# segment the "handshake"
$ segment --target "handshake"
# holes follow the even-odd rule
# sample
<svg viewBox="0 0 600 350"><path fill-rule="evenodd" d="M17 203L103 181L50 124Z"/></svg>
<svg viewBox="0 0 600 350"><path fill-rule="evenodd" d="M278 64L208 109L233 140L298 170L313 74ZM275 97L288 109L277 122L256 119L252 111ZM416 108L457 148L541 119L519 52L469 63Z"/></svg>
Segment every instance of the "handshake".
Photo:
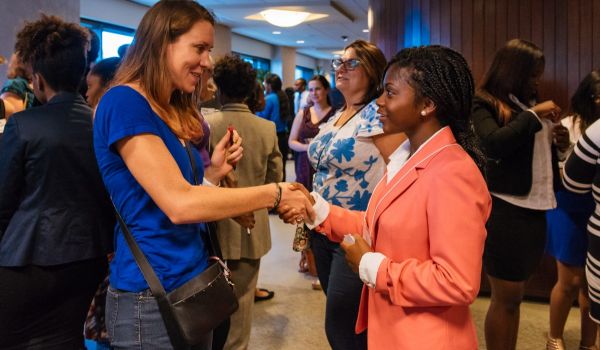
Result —
<svg viewBox="0 0 600 350"><path fill-rule="evenodd" d="M280 218L286 223L291 224L296 224L305 221L311 223L315 220L315 212L313 208L315 201L306 188L300 183L295 182L293 183L281 183L280 185L282 189L279 205L275 208L278 213Z"/></svg>

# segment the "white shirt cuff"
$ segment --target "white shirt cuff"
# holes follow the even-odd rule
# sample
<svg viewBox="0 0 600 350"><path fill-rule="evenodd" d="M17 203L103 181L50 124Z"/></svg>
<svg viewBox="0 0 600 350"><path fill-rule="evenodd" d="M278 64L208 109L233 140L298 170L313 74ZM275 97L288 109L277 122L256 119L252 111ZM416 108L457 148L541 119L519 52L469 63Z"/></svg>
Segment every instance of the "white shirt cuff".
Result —
<svg viewBox="0 0 600 350"><path fill-rule="evenodd" d="M215 185L211 182L205 177L203 179L202 185L208 186L211 187L219 187Z"/></svg>
<svg viewBox="0 0 600 350"><path fill-rule="evenodd" d="M368 252L363 255L359 264L359 276L362 281L370 288L374 288L376 283L377 275L380 266L382 262L386 257L386 256L378 252Z"/></svg>
<svg viewBox="0 0 600 350"><path fill-rule="evenodd" d="M316 214L315 220L311 223L307 222L305 223L307 227L311 230L318 226L326 220L329 214L330 210L330 205L321 195L316 192L310 192L315 201L313 208Z"/></svg>

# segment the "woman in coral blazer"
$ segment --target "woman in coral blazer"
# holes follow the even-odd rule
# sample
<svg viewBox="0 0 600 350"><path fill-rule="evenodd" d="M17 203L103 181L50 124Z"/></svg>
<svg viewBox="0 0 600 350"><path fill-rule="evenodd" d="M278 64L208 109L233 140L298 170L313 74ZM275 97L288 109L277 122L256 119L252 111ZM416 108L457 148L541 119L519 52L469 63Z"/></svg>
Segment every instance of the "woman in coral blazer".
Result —
<svg viewBox="0 0 600 350"><path fill-rule="evenodd" d="M357 333L368 329L368 349L477 349L477 339L469 308L479 290L483 248L486 234L485 225L491 206L491 199L478 165L484 164L469 125L470 108L473 91L473 80L464 58L456 52L440 46L403 49L389 62L384 81L384 91L377 101L385 133L405 133L408 138L390 157L386 174L377 186L365 212L351 211L328 204L316 195L317 229L335 241L341 241L348 261L364 282L360 310L356 328ZM291 209L282 216L289 221L295 219Z"/></svg>

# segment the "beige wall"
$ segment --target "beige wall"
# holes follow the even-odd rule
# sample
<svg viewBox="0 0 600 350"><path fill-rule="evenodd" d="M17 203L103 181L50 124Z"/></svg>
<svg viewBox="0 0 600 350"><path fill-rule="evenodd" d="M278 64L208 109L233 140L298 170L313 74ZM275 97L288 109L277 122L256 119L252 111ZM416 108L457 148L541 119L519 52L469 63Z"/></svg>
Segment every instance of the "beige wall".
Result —
<svg viewBox="0 0 600 350"><path fill-rule="evenodd" d="M213 58L216 60L225 55L231 53L232 47L232 36L231 29L228 27L220 24L216 24L215 29L214 47L212 54Z"/></svg>
<svg viewBox="0 0 600 350"><path fill-rule="evenodd" d="M26 21L32 21L38 19L42 13L47 14L56 15L68 21L79 23L80 15L80 0L30 0L24 1L10 0L2 0L0 3L0 14L2 14L0 21L0 55L9 58L13 51L16 38L16 34L23 26ZM6 75L6 64L0 66L0 83L4 83Z"/></svg>
<svg viewBox="0 0 600 350"><path fill-rule="evenodd" d="M276 74L280 76L282 80L282 85L284 89L293 85L295 79L296 55L296 49L291 47L276 46L273 53L272 57L271 66L271 71Z"/></svg>

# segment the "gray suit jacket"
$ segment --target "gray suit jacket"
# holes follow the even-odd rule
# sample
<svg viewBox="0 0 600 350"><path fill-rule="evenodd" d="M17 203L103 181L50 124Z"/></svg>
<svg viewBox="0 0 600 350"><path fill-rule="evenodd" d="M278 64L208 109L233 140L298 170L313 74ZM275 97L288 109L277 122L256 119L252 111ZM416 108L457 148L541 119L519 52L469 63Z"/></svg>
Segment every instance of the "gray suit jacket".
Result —
<svg viewBox="0 0 600 350"><path fill-rule="evenodd" d="M275 124L252 114L245 104L225 104L220 111L204 116L211 127L210 144L212 150L226 132L228 126L233 125L243 139L244 154L235 171L239 187L247 187L282 181L283 171L283 165L282 156L278 147ZM223 254L224 259L237 260L242 258L253 259L258 259L265 255L271 248L270 230L267 210L265 209L254 212L256 223L249 236L241 226L231 219L222 220L217 223L219 240Z"/></svg>

